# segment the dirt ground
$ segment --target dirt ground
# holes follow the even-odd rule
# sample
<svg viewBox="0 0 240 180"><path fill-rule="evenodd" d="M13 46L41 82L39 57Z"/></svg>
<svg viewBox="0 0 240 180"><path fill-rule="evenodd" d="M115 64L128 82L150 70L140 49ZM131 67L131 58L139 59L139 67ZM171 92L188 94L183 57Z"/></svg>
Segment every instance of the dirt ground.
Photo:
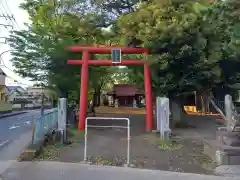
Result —
<svg viewBox="0 0 240 180"><path fill-rule="evenodd" d="M171 141L161 141L159 138L159 134L153 133L145 133L145 115L140 115L108 114L107 115L99 114L96 116L119 117L129 117L131 122L130 157L130 163L132 167L140 168L164 170L170 171L183 172L202 174L214 174L213 170L215 169L216 164L203 154L203 139L208 138L214 138L216 127L215 122L213 117L192 116L188 116L185 118L188 123L193 125L185 129L174 129ZM127 151L127 133L126 129L116 128L89 128L88 139L88 147L87 152L88 160L90 164L122 166L126 163ZM47 146L38 159L43 160L45 159L66 162L79 162L83 161L84 143L83 133L72 139L73 143L70 145L63 147L55 145ZM101 121L97 120L92 120L88 122L91 125L106 125L123 126L127 124L124 121L108 120Z"/></svg>

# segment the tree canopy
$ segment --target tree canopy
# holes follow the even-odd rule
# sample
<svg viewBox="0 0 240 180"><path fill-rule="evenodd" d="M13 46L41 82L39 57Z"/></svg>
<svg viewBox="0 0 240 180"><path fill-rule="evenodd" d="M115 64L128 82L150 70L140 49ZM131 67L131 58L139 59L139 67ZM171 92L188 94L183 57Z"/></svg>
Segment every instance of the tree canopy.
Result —
<svg viewBox="0 0 240 180"><path fill-rule="evenodd" d="M67 66L67 59L81 59L81 56L64 51L65 47L75 44L83 45L90 44L104 44L106 39L103 37L109 34L105 33L100 29L95 26L98 21L98 17L92 13L84 14L80 19L75 13L71 13L71 8L69 8L67 3L59 4L59 1L49 1L43 4L39 1L30 1L30 0L21 5L23 8L28 11L31 16L32 24L28 25L27 30L21 31L14 31L8 40L10 45L14 50L12 54L14 56L12 60L13 63L16 67L16 72L25 77L29 77L36 81L42 81L47 85L51 86L54 85L61 94L65 96L68 91L79 91L80 71L79 67ZM90 88L99 89L105 81L110 79L109 74L104 67L90 68Z"/></svg>
<svg viewBox="0 0 240 180"><path fill-rule="evenodd" d="M211 90L213 88L222 84L228 85L238 82L237 75L239 71L236 69L239 62L239 57L234 53L237 53L237 40L233 35L233 28L239 21L239 1L208 3L204 2L182 1L167 0L163 1L154 1L146 3L142 3L138 9L134 12L119 18L119 27L121 27L121 34L127 39L138 40L142 46L150 50L153 55L148 60L152 70L153 84L153 89L156 94L175 95L182 92ZM235 28L235 32L240 30ZM136 77L140 77L136 73Z"/></svg>
<svg viewBox="0 0 240 180"><path fill-rule="evenodd" d="M13 57L12 61L17 73L25 77L29 77L36 81L40 81L52 87L65 96L70 92L79 92L80 71L78 67L73 67L66 64L67 59L81 59L81 54L74 54L64 51L65 47L71 45L94 45L98 44L107 45L139 45L150 50L151 54L147 57L132 55L128 58L144 59L151 69L152 75L153 92L157 95L175 96L183 92L210 90L221 85L228 87L239 82L239 52L240 27L238 23L240 18L239 0L227 0L218 2L181 0L148 0L144 1L136 0L107 1L103 0L92 0L90 5L88 1L64 0L60 1L54 0L25 0L21 7L29 13L31 22L26 30L14 31L8 40L13 52ZM89 76L90 94L99 93L103 89L107 89L108 85L127 74L114 75L108 67L90 67ZM139 86L143 86L143 67L133 67L124 82L133 83ZM94 55L94 59L103 59L110 56ZM108 27L108 30L102 29Z"/></svg>

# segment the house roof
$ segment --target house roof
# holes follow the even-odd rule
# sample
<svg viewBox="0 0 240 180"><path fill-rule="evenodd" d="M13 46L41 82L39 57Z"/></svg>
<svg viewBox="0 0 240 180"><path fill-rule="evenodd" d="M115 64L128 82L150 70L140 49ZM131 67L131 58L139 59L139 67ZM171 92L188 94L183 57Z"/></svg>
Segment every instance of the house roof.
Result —
<svg viewBox="0 0 240 180"><path fill-rule="evenodd" d="M133 96L137 94L144 94L144 91L139 90L135 85L125 84L116 84L115 86L114 84L113 90L112 92L108 92L107 95L111 95L116 94L116 96Z"/></svg>
<svg viewBox="0 0 240 180"><path fill-rule="evenodd" d="M7 86L8 90L11 91L15 90L19 88L23 88L20 86Z"/></svg>
<svg viewBox="0 0 240 180"><path fill-rule="evenodd" d="M6 93L9 94L13 93L14 92L18 92L20 94L24 94L22 93L26 90L20 86L6 86L6 91L7 89Z"/></svg>

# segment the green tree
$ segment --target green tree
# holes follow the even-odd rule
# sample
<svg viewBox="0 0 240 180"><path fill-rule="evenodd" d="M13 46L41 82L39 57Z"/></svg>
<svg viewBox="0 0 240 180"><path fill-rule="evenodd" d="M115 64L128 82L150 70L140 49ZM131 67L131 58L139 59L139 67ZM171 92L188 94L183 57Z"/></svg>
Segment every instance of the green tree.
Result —
<svg viewBox="0 0 240 180"><path fill-rule="evenodd" d="M154 1L142 4L135 12L121 17L118 23L121 28L121 32L125 39L136 40L141 41L141 46L150 50L151 54L146 61L152 69L153 91L156 96L161 95L161 96L166 95L174 102L181 105L182 99L181 94L194 91L202 91L210 88L220 81L221 68L217 64L220 59L208 59L205 54L207 40L203 33L201 28L203 16L207 8L207 4L203 3L203 4L190 1L164 0L166 1ZM138 71L139 74L135 76L136 80L140 82L143 76L142 71ZM212 56L216 56L214 53Z"/></svg>
<svg viewBox="0 0 240 180"><path fill-rule="evenodd" d="M240 47L239 42L239 34L240 30L239 25L240 0L228 0L226 1L220 1L215 3L209 8L207 12L204 16L202 29L205 36L207 40L205 53L208 59L219 59L219 63L221 70L221 80L214 89L218 91L223 91L219 94L223 97L227 93L231 93L233 88L234 84L238 83L240 79L239 68L240 63L239 48Z"/></svg>
<svg viewBox="0 0 240 180"><path fill-rule="evenodd" d="M239 81L239 51L239 25L237 24L239 15L239 0L211 3L201 1L195 2L188 0L167 0L159 1L155 0L147 1L129 0L117 1L93 0L89 6L88 1L80 1L68 0L64 1L50 0L43 1L33 0L27 0L20 6L27 11L31 18L31 23L26 31L16 31L9 37L9 44L14 49L12 62L17 69L17 73L34 80L41 81L50 86L56 85L57 90L66 96L69 91L75 96L79 90L80 73L79 68L66 65L66 59L80 59L81 55L71 53L64 51L64 47L75 44L82 45L92 44L121 45L127 44L133 46L140 45L150 50L151 54L147 57L140 55L125 56L130 59L144 59L152 69L153 91L156 96L161 95L169 96L174 103L181 104L183 93L195 91L210 91L220 85L229 86ZM111 68L101 67L90 67L89 72L89 100L93 100L93 107L99 103L99 98L102 90L107 88L110 84L126 75L126 71L118 74L112 72ZM134 67L130 69L129 77L124 79L123 82L133 83L143 87L143 67ZM104 55L93 55L92 59L106 59L111 57ZM105 31L101 28L112 24L110 31Z"/></svg>
<svg viewBox="0 0 240 180"><path fill-rule="evenodd" d="M13 50L13 57L12 61L17 70L17 73L25 77L29 77L33 80L43 82L49 86L55 85L55 88L59 91L60 95L66 97L69 91L74 92L78 92L79 90L80 72L79 67L68 66L66 63L68 59L81 59L81 55L74 54L64 51L66 46L77 44L79 45L94 44L104 44L106 33L104 34L101 29L96 26L99 20L98 16L92 13L87 13L87 12L80 14L80 18L72 9L79 1L63 1L49 0L44 2L40 1L27 0L20 6L25 10L27 10L31 18L31 23L26 31L14 31L8 40L9 43ZM90 68L90 87L94 89L94 91L101 89L103 82L99 83L95 81L99 76L106 80L110 73L103 73L99 74L99 69L107 69L99 67L98 69Z"/></svg>
<svg viewBox="0 0 240 180"><path fill-rule="evenodd" d="M218 80L219 74L219 69L215 66L215 62L209 62L205 63L206 58L202 56L202 52L204 49L206 40L201 32L200 26L202 15L195 10L195 4L190 2L184 3L177 1L167 1L159 2L154 2L143 4L137 11L128 15L122 17L119 22L122 29L122 34L128 39L136 38L142 42L142 46L149 49L152 55L148 59L149 64L153 70L153 76L154 92L157 94L163 94L171 96L182 92L194 90L196 88L204 88L211 85L213 80ZM207 72L214 67L217 70Z"/></svg>

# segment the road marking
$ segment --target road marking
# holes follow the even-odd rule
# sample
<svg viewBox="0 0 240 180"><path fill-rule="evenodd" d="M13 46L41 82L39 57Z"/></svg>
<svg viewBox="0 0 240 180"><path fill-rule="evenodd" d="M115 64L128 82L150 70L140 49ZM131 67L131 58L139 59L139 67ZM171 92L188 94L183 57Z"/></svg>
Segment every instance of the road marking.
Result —
<svg viewBox="0 0 240 180"><path fill-rule="evenodd" d="M9 141L10 140L8 140L4 141L4 142L0 144L0 148L7 144Z"/></svg>
<svg viewBox="0 0 240 180"><path fill-rule="evenodd" d="M17 123L19 125L15 125L17 124L11 126L10 128L9 126L9 130L10 130L22 127L28 125L32 125L32 122L30 122L33 121L35 119L36 119L40 118L40 114L38 112L37 114L36 113L32 114L26 114L15 119L20 120L21 120L25 118L31 118L31 120L31 121L29 121L25 121ZM47 110L49 111L45 111L45 113L48 113L53 111L51 110ZM31 111L29 112L35 112L33 111L39 112L36 110ZM46 128L48 127L43 127Z"/></svg>
<svg viewBox="0 0 240 180"><path fill-rule="evenodd" d="M16 126L14 125L10 127L9 126L9 130L15 129L20 127L21 126Z"/></svg>
<svg viewBox="0 0 240 180"><path fill-rule="evenodd" d="M33 114L26 114L28 115L21 116L15 119L19 120L29 117L33 116Z"/></svg>

